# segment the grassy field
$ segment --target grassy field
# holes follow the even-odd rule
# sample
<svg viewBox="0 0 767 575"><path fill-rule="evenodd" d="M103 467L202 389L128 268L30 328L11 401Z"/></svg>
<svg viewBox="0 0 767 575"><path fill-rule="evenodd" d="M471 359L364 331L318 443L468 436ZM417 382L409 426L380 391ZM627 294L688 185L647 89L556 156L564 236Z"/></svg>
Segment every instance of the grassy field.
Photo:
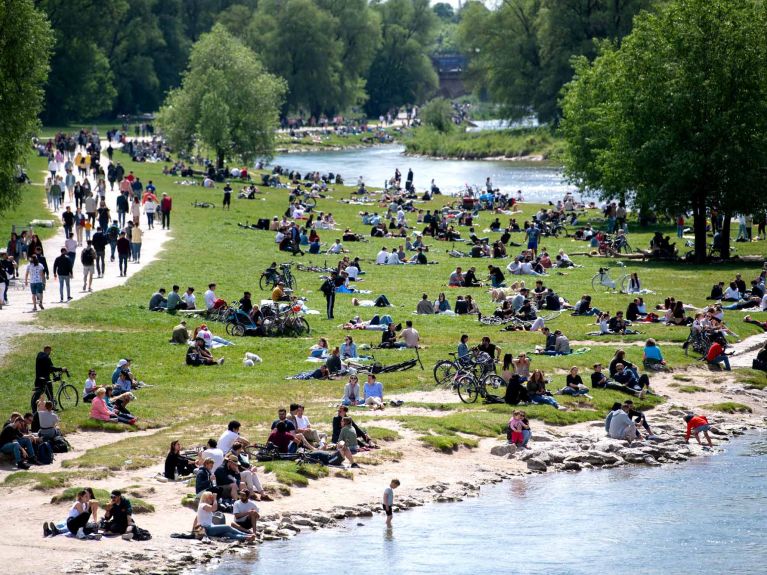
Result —
<svg viewBox="0 0 767 575"><path fill-rule="evenodd" d="M30 222L35 219L50 220L54 218L47 207L40 172L46 169L47 163L44 158L33 156L30 160L27 172L33 183L29 185L23 185L21 191L21 201L11 209L0 213L0 229L4 237L0 243L0 247L5 248L11 232L14 226L18 229L28 229ZM53 236L60 222L56 221L54 228L35 227L33 231L43 239Z"/></svg>
<svg viewBox="0 0 767 575"><path fill-rule="evenodd" d="M445 135L427 126L410 131L404 141L407 153L439 157L471 159L502 157L512 158L530 156L540 156L549 161L557 161L562 155L563 143L546 128L524 129L514 129L491 131L465 132L457 130Z"/></svg>
<svg viewBox="0 0 767 575"><path fill-rule="evenodd" d="M259 274L273 261L289 261L289 255L278 252L271 233L238 228L237 223L281 215L287 206L288 190L270 189L253 201L233 199L232 210L192 208L194 200L207 200L221 205L221 191L177 185L172 177L162 176L160 164L132 164L128 159L126 167L173 197L172 238L158 260L121 287L99 292L64 309L46 310L38 319L51 333L27 335L4 361L0 413L28 409L34 373L34 354L46 344L52 344L54 363L70 367L76 387L80 388L90 367L97 369L99 382L108 381L118 359L131 356L138 377L154 386L140 390L132 409L143 427L163 427L154 437L126 438L108 447L93 450L67 463L67 467L126 469L148 466L162 458L170 441L179 438L185 445L199 444L211 436L218 436L229 419L242 420L244 436L263 441L278 406L301 401L314 424L326 428L343 388L344 381L287 381L284 377L316 367L305 361L310 347L321 335L337 346L346 334L337 325L358 314L369 320L375 310L352 307L350 295L338 294L334 321L325 320L324 314L307 316L313 332L308 338L239 338L235 346L215 351L228 359L222 367L192 368L184 364L184 348L168 344L169 333L180 318L146 310L150 295L160 287L195 286L200 301L208 283L217 282L219 296L232 301L248 289L256 301L269 295L258 288ZM382 245L392 248L403 243L395 238L348 244L352 256L360 256L366 274L359 287L373 292L367 299L385 293L395 306L386 310L397 322L413 319L426 347L421 355L426 368L381 376L387 398L409 391L434 389L431 367L455 348L461 333L467 333L474 344L487 334L507 353L530 352L544 340L538 333L506 332L483 326L471 317L413 316L416 303L425 291L433 300L443 290L452 304L457 294L473 293L485 315L495 310L484 289L447 289L447 278L456 265L477 267L479 276L484 276L488 261L449 258L445 252L452 246L432 241L429 257L439 263L427 266L376 267L372 262ZM655 325L641 326L641 335L601 338L595 343L576 343L594 339L585 333L596 330L592 319L564 314L549 325L566 333L576 347L590 347L587 353L565 357L535 357L533 364L552 378L551 390L563 387L566 370L577 364L587 378L594 361L609 362L614 352L625 343L656 337L671 366L682 367L695 361L680 349L688 329ZM400 416L395 419L438 450L452 450L458 441L473 446L475 438L499 435L512 409L504 405L471 405L455 411L455 405L421 404L425 408L452 411L445 417ZM651 307L669 296L703 306L712 284L741 272L747 281L758 274L759 265L738 263L715 266L677 265L626 261L626 272L638 272L645 286L657 293L645 297ZM568 412L537 405L526 410L533 419L559 424L602 418L620 393L595 391L593 401L560 398ZM584 267L543 279L560 294L574 303L582 293L592 293L590 280L604 260L575 257ZM368 234L358 215L360 207L337 202L350 196L351 188L337 187L316 209L332 212L340 226ZM319 274L296 271L299 295L307 297L310 308L324 310ZM86 406L62 413L65 429L103 427L89 420ZM630 296L593 292L595 305L604 310L625 310ZM587 245L568 238L543 240L549 251L583 252ZM727 319L742 337L755 333L756 327L741 323L742 313L727 311ZM375 351L376 359L389 364L412 356L408 351ZM653 230L631 227L631 244L646 247ZM378 344L379 332L351 331L357 343ZM336 264L338 256L297 256L295 262ZM250 369L241 365L245 351L257 352L265 361ZM764 243L738 244L738 254L763 254ZM28 202L41 203L42 188L31 187ZM641 347L630 347L627 357L635 363L641 362ZM539 207L525 204L519 222L532 215ZM450 197L439 197L425 207L434 208L451 201ZM332 242L340 233L320 231L323 242ZM489 224L491 217L483 212L477 225L480 230ZM225 336L222 324L213 324L212 332ZM513 241L522 242L522 234L514 234ZM144 241L151 241L151 231L146 231ZM647 408L659 400L644 400ZM118 273L113 263L107 273ZM191 328L202 321L190 320ZM3 215L0 227L9 220Z"/></svg>

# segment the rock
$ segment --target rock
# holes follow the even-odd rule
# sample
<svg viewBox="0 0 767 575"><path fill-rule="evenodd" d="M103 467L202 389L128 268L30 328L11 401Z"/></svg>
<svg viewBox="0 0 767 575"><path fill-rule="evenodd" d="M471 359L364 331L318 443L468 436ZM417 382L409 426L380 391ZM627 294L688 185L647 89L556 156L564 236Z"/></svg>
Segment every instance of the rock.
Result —
<svg viewBox="0 0 767 575"><path fill-rule="evenodd" d="M504 444L500 445L493 446L490 450L491 455L498 456L505 456L513 454L517 452L517 446L513 444Z"/></svg>
<svg viewBox="0 0 767 575"><path fill-rule="evenodd" d="M547 464L541 459L536 457L532 457L527 460L527 468L532 471L545 472L548 468Z"/></svg>
<svg viewBox="0 0 767 575"><path fill-rule="evenodd" d="M555 438L551 435L545 432L536 431L536 432L533 436L533 440L536 442L550 442L555 441Z"/></svg>
<svg viewBox="0 0 767 575"><path fill-rule="evenodd" d="M578 462L573 461L569 461L564 463L562 469L568 471L580 471L582 467L581 466Z"/></svg>
<svg viewBox="0 0 767 575"><path fill-rule="evenodd" d="M567 452L557 451L548 451L547 454L551 462L556 463L562 463L567 456Z"/></svg>
<svg viewBox="0 0 767 575"><path fill-rule="evenodd" d="M294 517L292 521L294 525L310 527L316 527L316 523L310 519L305 517L297 516L299 517Z"/></svg>
<svg viewBox="0 0 767 575"><path fill-rule="evenodd" d="M591 450L585 453L578 453L570 455L563 461L566 463L572 461L580 463L587 463L598 466L618 464L624 463L623 459L615 454L595 450Z"/></svg>
<svg viewBox="0 0 767 575"><path fill-rule="evenodd" d="M285 538L289 538L295 535L296 532L293 531L288 529L279 529L276 533L277 536L284 539Z"/></svg>
<svg viewBox="0 0 767 575"><path fill-rule="evenodd" d="M646 457L652 457L645 453L640 449L636 448L623 448L617 454L626 461L630 463L644 463Z"/></svg>
<svg viewBox="0 0 767 575"><path fill-rule="evenodd" d="M606 437L607 438L602 438L594 444L593 449L603 452L611 453L615 453L626 447L626 443L623 441L610 438Z"/></svg>
<svg viewBox="0 0 767 575"><path fill-rule="evenodd" d="M647 455L644 459L643 463L647 465L654 466L659 466L663 465L651 456Z"/></svg>

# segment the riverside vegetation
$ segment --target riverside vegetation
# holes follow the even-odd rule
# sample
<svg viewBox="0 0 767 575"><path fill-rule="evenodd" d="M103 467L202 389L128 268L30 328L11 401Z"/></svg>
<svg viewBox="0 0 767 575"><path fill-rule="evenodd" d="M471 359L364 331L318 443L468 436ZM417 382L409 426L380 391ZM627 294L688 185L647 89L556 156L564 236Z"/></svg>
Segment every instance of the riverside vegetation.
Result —
<svg viewBox="0 0 767 575"><path fill-rule="evenodd" d="M328 421L341 394L343 381L285 381L284 376L305 370L309 346L321 335L336 343L345 335L336 324L358 314L367 319L373 310L351 306L351 296L338 295L335 322L311 315L312 337L300 339L243 338L219 352L229 360L220 368L195 369L184 366L183 349L167 344L169 333L179 318L146 310L148 298L159 287L218 284L218 295L232 301L250 289L256 299L269 296L257 288L259 274L273 261L288 261L287 254L277 252L272 233L242 229L236 223L282 214L287 205L287 190L265 188L256 201L234 200L232 211L192 209L195 199L220 203L220 191L174 184L174 177L162 176L160 164L134 164L121 154L119 158L144 181L153 180L159 192L168 192L174 199L172 238L158 259L122 287L99 292L64 309L45 310L36 321L48 331L23 337L4 361L4 392L0 398L0 411L25 410L31 394L34 352L46 344L53 346L55 363L69 366L78 388L91 366L106 380L120 357L133 357L135 370L151 387L140 390L135 408L143 428L163 428L153 435L126 438L65 462L67 468L116 470L144 468L160 461L172 436L191 446L218 432L231 417L242 421L249 437L264 440L277 406L296 401L304 403L314 422ZM387 295L395 307L386 310L398 321L413 319L426 347L421 354L427 371L414 370L382 376L387 398L411 391L431 391L434 385L430 367L454 349L461 333L468 333L472 344L487 334L507 353L529 352L542 341L540 333L506 332L479 324L473 317L412 316L422 292L434 299L443 290L451 301L466 290L446 290L447 278L456 265L476 265L481 276L488 261L449 258L444 252L450 245L432 240L429 258L439 263L427 266L375 267L372 262L381 246L396 247L402 242L394 238L346 245L362 261L366 279L358 287ZM511 411L504 405L410 402L408 406L447 413L444 417L388 412L387 417L415 433L426 445L445 451L474 446L479 438L500 436ZM589 353L565 357L535 357L533 364L553 378L550 389L562 388L566 369L575 364L587 373L594 362L608 363L615 349L655 337L670 364L679 369L696 363L680 349L688 329L643 324L640 335L604 339L600 345L579 344L594 327L591 319L564 314L550 325L568 335L574 348L589 345ZM645 298L651 306L669 296L702 306L711 284L740 272L746 277L757 274L758 264L731 262L717 267L629 261L625 272L637 271L645 286L657 292ZM593 400L561 398L568 411L558 411L544 405L526 408L531 420L558 425L601 419L621 395L610 391L595 391ZM543 279L571 302L591 290L590 279L605 260L575 257L584 267ZM351 188L336 186L316 209L333 213L340 227L366 234L358 215L359 207L337 202L350 196ZM297 272L299 295L307 297L310 308L325 309L318 274ZM63 411L64 430L88 429L127 430L88 419L87 408ZM613 311L626 308L630 295L593 293L597 306ZM42 204L42 186L25 186L21 209L31 216ZM583 251L587 245L568 238L547 238L541 243L553 253L562 248L571 253ZM743 338L757 329L740 321L742 313L726 312L726 319ZM646 247L654 229L641 229L631 221L631 243ZM265 361L254 368L244 368L240 361L245 351L257 352ZM376 358L385 363L398 362L407 352L375 351ZM380 333L354 332L356 343L378 344ZM495 308L480 288L474 294L485 315ZM761 243L739 244L739 254L761 254ZM335 264L336 256L305 256L298 261ZM31 163L30 174L38 182L45 167L39 157ZM539 206L523 205L517 221L530 217ZM439 197L423 207L433 208L453 201L452 197ZM635 362L641 361L641 348L629 347L628 358ZM639 406L649 408L663 400L649 396ZM320 231L324 242L332 242L339 233ZM481 213L478 228L489 225L489 214ZM8 230L8 214L0 216L0 228ZM214 334L222 332L223 326L213 325ZM597 212L590 217L599 224Z"/></svg>

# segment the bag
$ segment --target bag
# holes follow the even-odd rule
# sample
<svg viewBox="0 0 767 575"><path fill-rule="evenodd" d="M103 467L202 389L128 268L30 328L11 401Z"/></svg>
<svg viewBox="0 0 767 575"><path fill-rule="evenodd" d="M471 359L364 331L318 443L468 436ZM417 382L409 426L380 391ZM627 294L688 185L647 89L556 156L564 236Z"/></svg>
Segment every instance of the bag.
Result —
<svg viewBox="0 0 767 575"><path fill-rule="evenodd" d="M133 541L146 541L151 539L152 537L149 531L141 528L135 525L134 524L133 529L134 538L133 536Z"/></svg>
<svg viewBox="0 0 767 575"><path fill-rule="evenodd" d="M38 446L37 451L37 458L38 462L42 465L49 465L53 463L54 459L54 454L50 444L47 442L43 442Z"/></svg>
<svg viewBox="0 0 767 575"><path fill-rule="evenodd" d="M65 438L61 436L56 436L54 439L50 440L50 445L53 453L66 453L71 450L71 446Z"/></svg>
<svg viewBox="0 0 767 575"><path fill-rule="evenodd" d="M94 255L92 248L87 248L81 252L81 263L85 266L89 266L93 265L95 260Z"/></svg>
<svg viewBox="0 0 767 575"><path fill-rule="evenodd" d="M223 512L214 512L212 518L212 524L215 525L225 525L226 523L226 518Z"/></svg>

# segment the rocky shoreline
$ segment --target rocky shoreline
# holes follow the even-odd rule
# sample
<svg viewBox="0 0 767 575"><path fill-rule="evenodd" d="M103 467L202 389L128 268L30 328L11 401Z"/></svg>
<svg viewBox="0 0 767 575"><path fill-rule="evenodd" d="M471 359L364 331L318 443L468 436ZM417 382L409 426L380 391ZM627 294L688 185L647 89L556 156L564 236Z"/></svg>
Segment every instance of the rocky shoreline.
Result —
<svg viewBox="0 0 767 575"><path fill-rule="evenodd" d="M714 455L721 450L722 443L751 430L766 428L765 419L722 414L710 417L715 446L711 451L693 443L687 444L681 435L679 422L684 412L680 408L671 407L653 412L652 426L658 440L639 442L629 445L625 442L604 437L602 422L591 422L581 432L565 429L534 433L532 450L521 450L512 445L496 442L485 451L489 467L474 469L482 474L475 481L435 482L398 496L393 511L400 512L434 503L455 502L478 496L482 485L496 484L506 480L529 475L593 469L606 469L629 465L659 466L682 463L700 455ZM208 544L195 540L179 540L178 544L160 549L150 544L139 550L121 552L117 563L102 557L96 559L78 558L64 567L63 573L87 573L108 568L112 575L178 575L218 561L227 556L249 556L255 551L255 546L223 541L212 541ZM339 526L342 522L359 518L367 518L383 513L378 500L369 500L354 506L341 506L297 512L288 510L264 515L259 523L257 543L289 539L299 534ZM507 471L491 464L500 460L508 461Z"/></svg>

